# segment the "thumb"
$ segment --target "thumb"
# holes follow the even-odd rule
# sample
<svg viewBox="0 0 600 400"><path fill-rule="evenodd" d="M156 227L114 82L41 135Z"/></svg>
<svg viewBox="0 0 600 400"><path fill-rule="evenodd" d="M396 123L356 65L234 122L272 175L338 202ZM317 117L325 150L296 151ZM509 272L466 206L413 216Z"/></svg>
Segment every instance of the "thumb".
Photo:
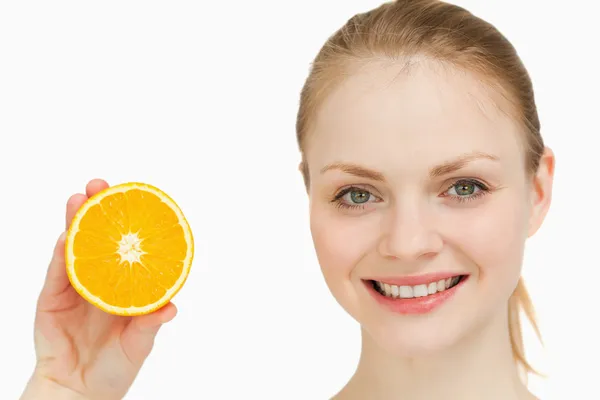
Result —
<svg viewBox="0 0 600 400"><path fill-rule="evenodd" d="M133 317L127 326L123 331L121 337L121 342L123 350L131 361L136 364L141 364L146 359L153 347L155 338L161 326L170 321L177 315L177 309L173 303L169 303L157 311L147 315Z"/></svg>

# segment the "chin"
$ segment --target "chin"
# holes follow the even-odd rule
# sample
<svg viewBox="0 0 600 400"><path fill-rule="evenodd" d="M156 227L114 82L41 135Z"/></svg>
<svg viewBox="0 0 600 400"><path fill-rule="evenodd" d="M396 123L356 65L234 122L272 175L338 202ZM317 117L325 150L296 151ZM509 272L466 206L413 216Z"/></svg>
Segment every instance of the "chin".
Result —
<svg viewBox="0 0 600 400"><path fill-rule="evenodd" d="M452 323L441 316L437 317L433 316L419 319L390 321L391 320L372 320L361 323L363 338L363 342L370 342L387 354L398 357L407 358L418 358L431 356L448 351L457 346L467 335L469 330L466 321L459 323Z"/></svg>
<svg viewBox="0 0 600 400"><path fill-rule="evenodd" d="M363 344L375 351L399 357L426 357L456 349L459 345L472 337L473 332L478 331L486 322L485 316L493 314L492 300L487 302L482 300L475 276L460 278L452 288L436 297L406 300L402 305L403 299L386 299L377 291L377 287L367 282L358 285L353 281L354 296L347 296L348 286L345 291L331 288L342 306L361 326L363 337ZM491 300L497 296L492 296L486 300ZM498 295L498 303L502 302Z"/></svg>

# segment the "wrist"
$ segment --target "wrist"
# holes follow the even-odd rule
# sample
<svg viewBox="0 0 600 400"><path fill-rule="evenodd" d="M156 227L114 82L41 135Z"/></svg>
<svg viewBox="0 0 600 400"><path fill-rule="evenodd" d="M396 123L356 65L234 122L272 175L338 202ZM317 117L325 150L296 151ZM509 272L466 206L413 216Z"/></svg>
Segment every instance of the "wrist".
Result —
<svg viewBox="0 0 600 400"><path fill-rule="evenodd" d="M40 400L44 399L61 400L89 400L88 398L74 390L68 388L50 379L38 375L35 372L34 374L28 383L20 400Z"/></svg>

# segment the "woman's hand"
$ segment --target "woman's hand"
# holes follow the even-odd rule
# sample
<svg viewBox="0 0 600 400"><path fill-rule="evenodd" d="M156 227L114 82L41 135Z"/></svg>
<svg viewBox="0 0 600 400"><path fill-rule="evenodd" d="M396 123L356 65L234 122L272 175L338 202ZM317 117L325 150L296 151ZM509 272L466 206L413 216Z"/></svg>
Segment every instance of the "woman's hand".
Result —
<svg viewBox="0 0 600 400"><path fill-rule="evenodd" d="M64 250L66 232L57 241L44 285L38 300L35 322L34 335L37 363L35 370L22 399L46 398L47 393L61 393L51 398L116 400L124 398L153 346L155 337L161 325L173 319L176 314L176 307L170 303L161 309L149 315L134 317L114 316L102 311L86 301L72 287L66 273ZM76 212L87 199L108 186L104 180L93 180L88 183L85 194L75 194L68 200L66 214L67 230Z"/></svg>

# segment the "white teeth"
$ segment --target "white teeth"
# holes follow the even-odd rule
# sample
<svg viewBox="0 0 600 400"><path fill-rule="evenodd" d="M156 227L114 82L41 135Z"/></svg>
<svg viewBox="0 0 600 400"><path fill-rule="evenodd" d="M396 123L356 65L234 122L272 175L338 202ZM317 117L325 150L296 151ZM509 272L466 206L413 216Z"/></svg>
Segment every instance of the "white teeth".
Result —
<svg viewBox="0 0 600 400"><path fill-rule="evenodd" d="M446 287L445 282L444 280L441 280L437 282L437 291L441 291L445 290ZM379 285L379 282L378 283Z"/></svg>
<svg viewBox="0 0 600 400"><path fill-rule="evenodd" d="M435 294L437 291L437 283L435 282L433 282L428 285L428 294Z"/></svg>
<svg viewBox="0 0 600 400"><path fill-rule="evenodd" d="M414 287L413 293L414 297L424 297L428 295L428 293L427 286L423 284L422 285L418 285Z"/></svg>
<svg viewBox="0 0 600 400"><path fill-rule="evenodd" d="M423 284L414 286L398 286L380 282L375 280L375 285L377 289L388 297L395 298L404 298L423 297L443 291L456 285L461 278L457 276L455 277L441 280L427 284Z"/></svg>
<svg viewBox="0 0 600 400"><path fill-rule="evenodd" d="M413 288L409 286L400 286L399 289L400 297L403 298L412 298L413 296Z"/></svg>

